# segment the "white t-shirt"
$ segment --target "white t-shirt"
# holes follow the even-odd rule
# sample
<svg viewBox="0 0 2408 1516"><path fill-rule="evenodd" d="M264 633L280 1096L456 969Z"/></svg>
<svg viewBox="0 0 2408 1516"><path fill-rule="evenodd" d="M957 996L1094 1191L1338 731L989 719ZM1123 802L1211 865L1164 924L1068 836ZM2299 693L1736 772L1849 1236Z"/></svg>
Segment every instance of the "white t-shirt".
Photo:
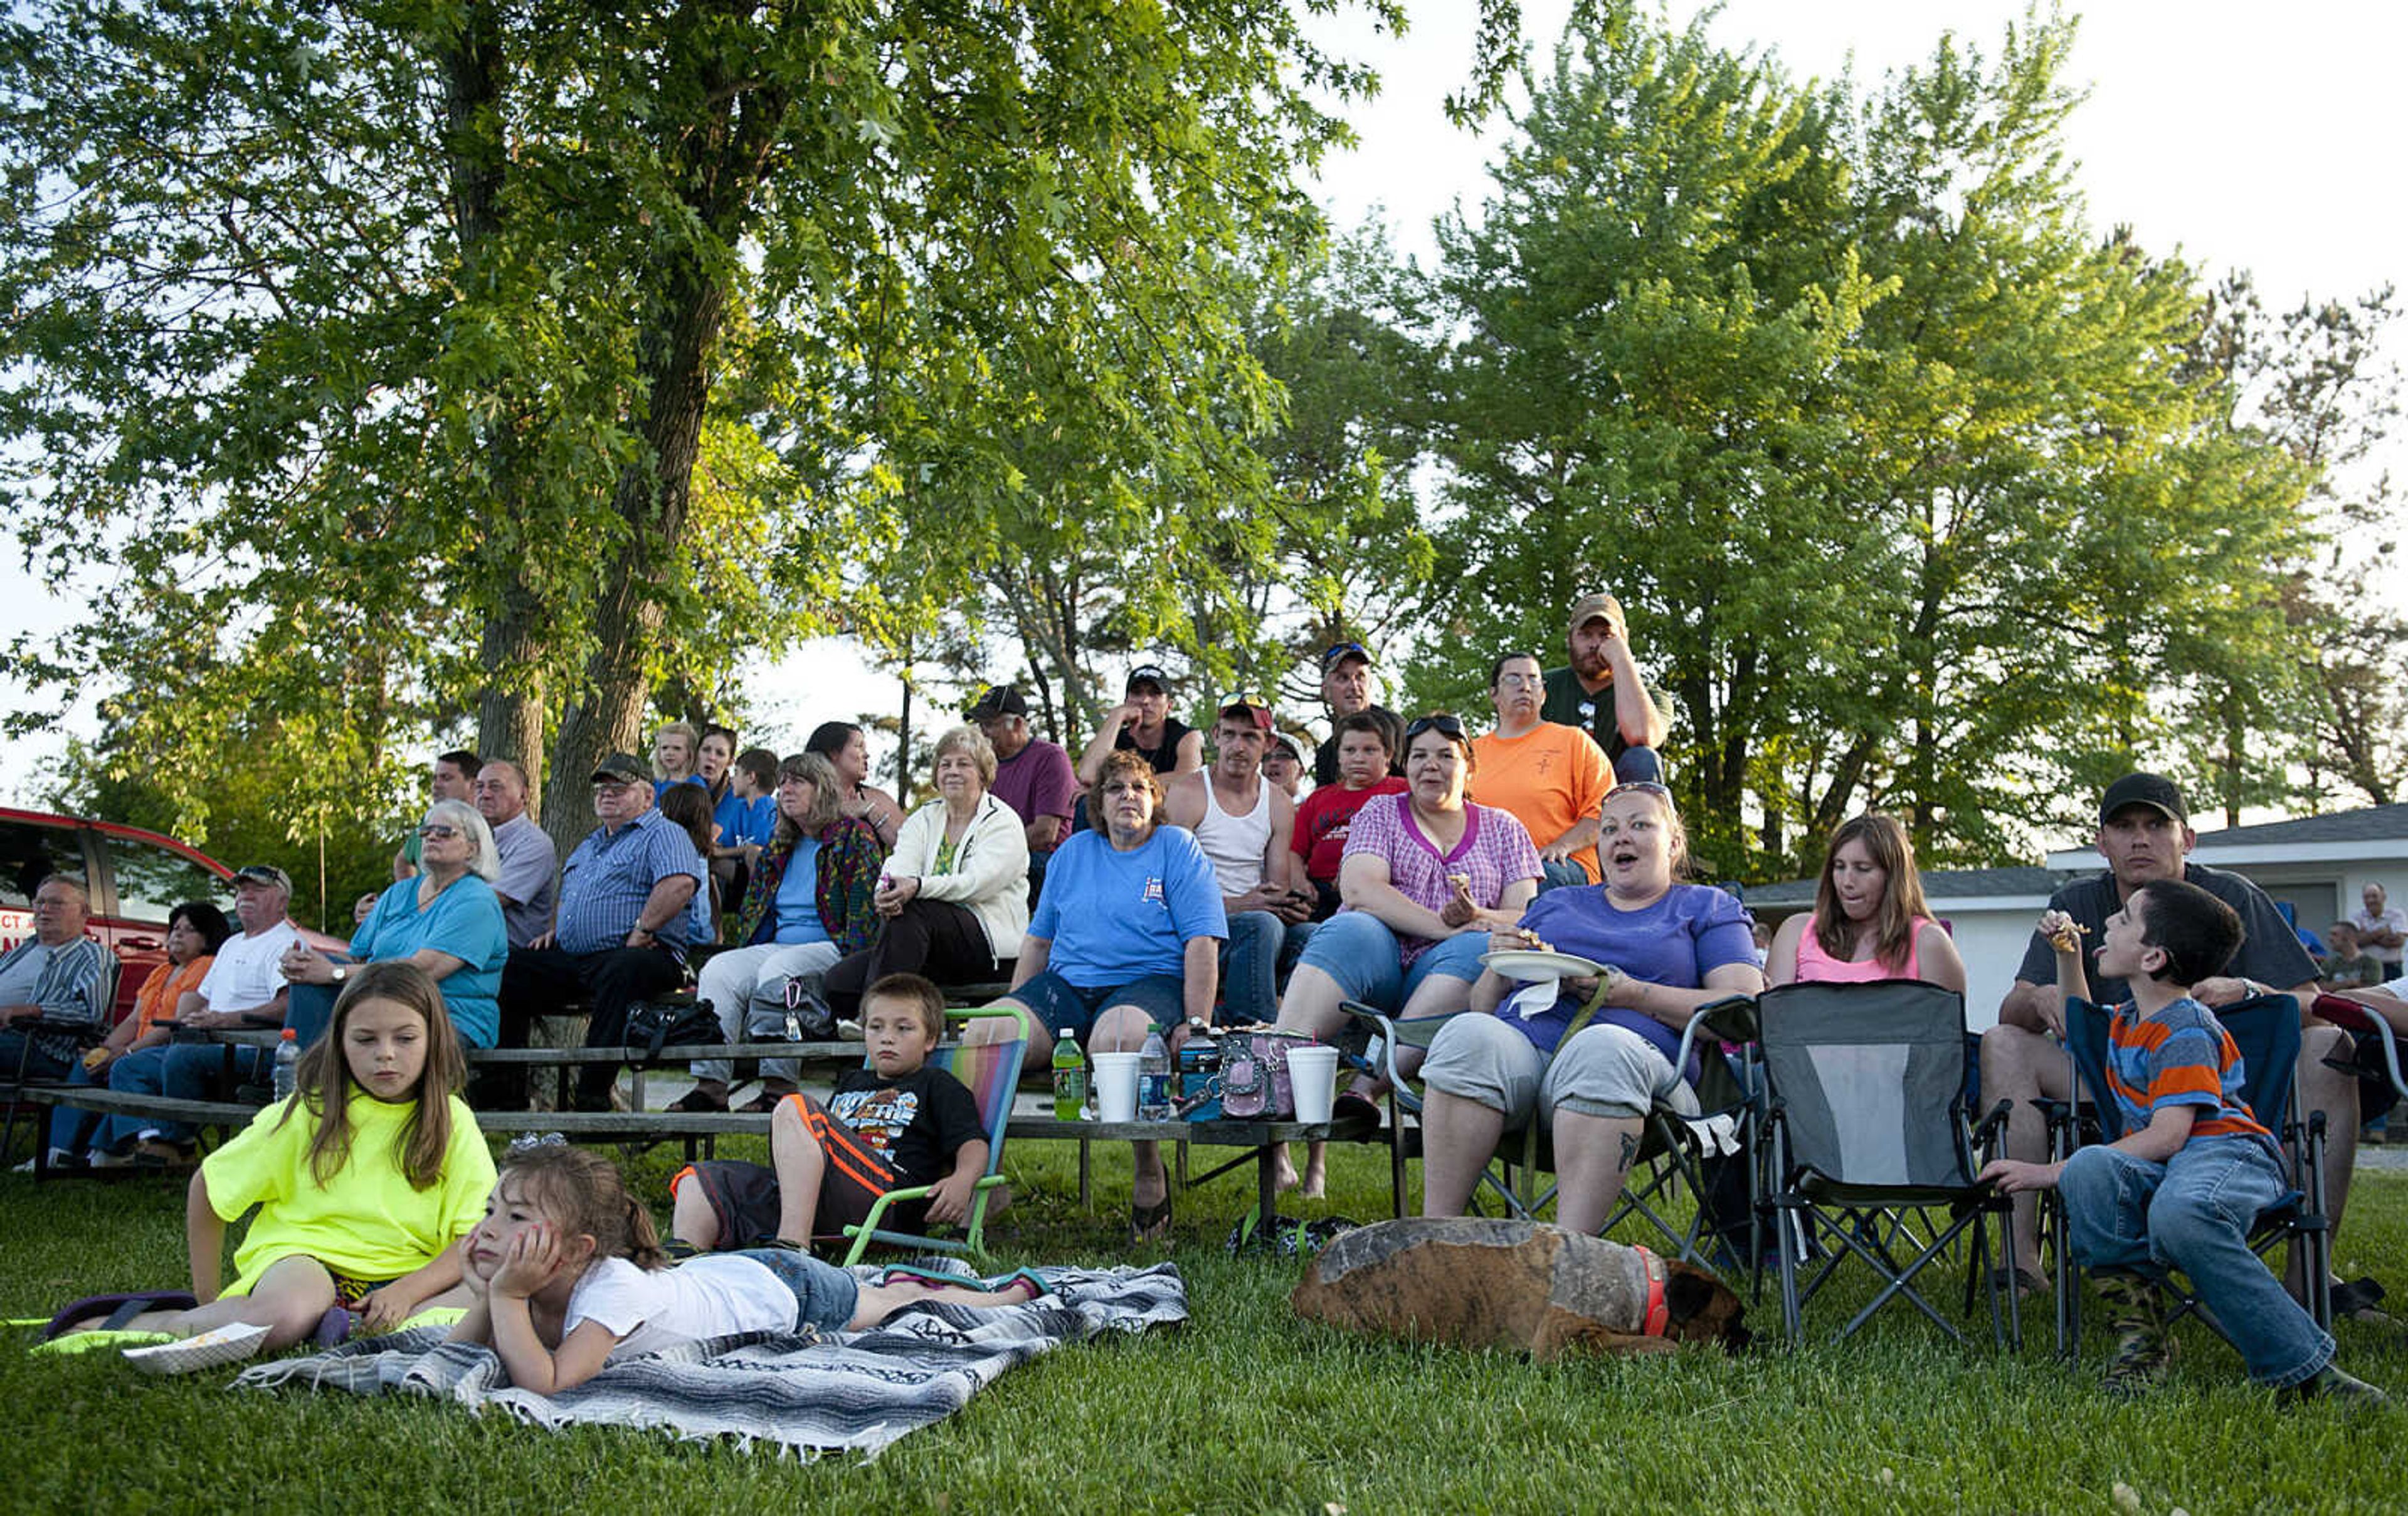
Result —
<svg viewBox="0 0 2408 1516"><path fill-rule="evenodd" d="M218 949L210 968L197 989L208 1010L215 1012L244 1011L267 1003L286 984L279 962L288 948L299 940L297 929L287 919L262 933L231 935Z"/></svg>
<svg viewBox="0 0 2408 1516"><path fill-rule="evenodd" d="M792 1331L798 1325L798 1298L774 1273L756 1261L726 1253L692 1258L671 1268L646 1271L624 1257L604 1258L588 1268L574 1287L564 1315L564 1337L586 1320L597 1321L621 1340L618 1350L638 1353L655 1350L672 1341L697 1340L755 1331Z"/></svg>
<svg viewBox="0 0 2408 1516"><path fill-rule="evenodd" d="M37 942L31 945L4 971L0 971L0 1005L32 1003L42 976L58 947L41 946Z"/></svg>

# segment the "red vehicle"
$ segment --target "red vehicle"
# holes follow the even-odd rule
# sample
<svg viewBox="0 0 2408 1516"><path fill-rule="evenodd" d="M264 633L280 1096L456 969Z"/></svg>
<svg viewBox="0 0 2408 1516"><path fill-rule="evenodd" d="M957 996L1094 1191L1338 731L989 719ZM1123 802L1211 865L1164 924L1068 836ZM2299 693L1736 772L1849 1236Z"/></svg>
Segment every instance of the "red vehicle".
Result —
<svg viewBox="0 0 2408 1516"><path fill-rule="evenodd" d="M174 839L136 827L0 807L0 952L31 935L31 899L42 879L55 873L75 875L87 882L93 901L89 931L116 952L122 963L116 1017L129 1013L140 985L165 958L165 924L174 906L193 900L210 901L233 917L229 867ZM340 947L341 943L307 931L302 935L314 946Z"/></svg>

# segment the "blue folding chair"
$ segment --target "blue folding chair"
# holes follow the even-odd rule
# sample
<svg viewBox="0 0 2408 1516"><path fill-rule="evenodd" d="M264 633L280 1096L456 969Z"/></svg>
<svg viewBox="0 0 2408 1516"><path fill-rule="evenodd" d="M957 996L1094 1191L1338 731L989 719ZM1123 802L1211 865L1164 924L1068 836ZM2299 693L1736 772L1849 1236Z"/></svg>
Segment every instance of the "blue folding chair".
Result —
<svg viewBox="0 0 2408 1516"><path fill-rule="evenodd" d="M2214 1015L2233 1039L2244 1067L2243 1100L2257 1119L2283 1144L2292 1187L2257 1218L2250 1228L2250 1246L2262 1255L2280 1244L2298 1248L2310 1298L2303 1304L2320 1327L2330 1326L2329 1239L2321 1171L2325 1134L2321 1112L2300 1122L2295 1083L2302 1035L2298 1003L2288 994L2268 994L2215 1009ZM2077 1115L2059 1102L2049 1106L2052 1159L2061 1162L2085 1139L2084 1120L2091 1121L2097 1141L2114 1142L2126 1132L2107 1082L2106 1062L2111 1011L2070 996L2065 1004L2066 1045L2087 1104ZM2069 1360L2078 1354L2080 1332L2078 1273L2071 1258L2061 1199L2052 1192L2045 1206L2055 1264L2058 1352ZM2168 1322L2195 1312L2221 1336L2229 1336L2196 1295L2181 1292Z"/></svg>

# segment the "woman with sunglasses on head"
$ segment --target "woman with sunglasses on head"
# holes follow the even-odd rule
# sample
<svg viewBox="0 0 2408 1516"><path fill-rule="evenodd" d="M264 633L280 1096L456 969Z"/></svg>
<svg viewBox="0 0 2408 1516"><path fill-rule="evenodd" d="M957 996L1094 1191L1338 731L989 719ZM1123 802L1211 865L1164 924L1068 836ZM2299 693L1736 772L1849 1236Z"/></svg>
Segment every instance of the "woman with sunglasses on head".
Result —
<svg viewBox="0 0 2408 1516"><path fill-rule="evenodd" d="M1425 1215L1461 1215L1502 1134L1536 1119L1549 1125L1558 1177L1557 1222L1575 1231L1597 1233L1611 1215L1637 1155L1645 1114L1657 1099L1695 1111L1690 1072L1674 1069L1682 1031L1698 1008L1730 995L1757 993L1763 987L1745 909L1721 889L1676 882L1686 864L1685 836L1670 793L1660 785L1643 781L1616 787L1600 806L1598 841L1603 884L1549 891L1494 946L1528 947L1532 936L1554 949L1608 965L1603 1005L1590 1023L1555 1047L1598 981L1571 978L1523 1000L1510 981L1484 970L1471 988L1471 1005L1497 1015L1456 1018L1433 1039L1425 1067Z"/></svg>
<svg viewBox="0 0 2408 1516"><path fill-rule="evenodd" d="M493 1047L500 1029L496 996L509 945L501 905L492 883L500 874L500 859L487 821L471 803L449 800L437 802L423 815L420 873L387 888L359 925L345 959L330 958L296 942L280 962L290 993L286 1020L305 1050L330 1022L336 997L361 963L397 960L410 960L435 978L458 1040L469 1047Z"/></svg>
<svg viewBox="0 0 2408 1516"><path fill-rule="evenodd" d="M1304 949L1281 1003L1279 1028L1328 1039L1347 1021L1340 1002L1354 1000L1413 1020L1465 1009L1493 932L1512 930L1536 894L1541 868L1527 829L1508 812L1467 801L1464 791L1474 766L1470 741L1457 717L1441 714L1419 717L1405 728L1405 792L1373 797L1354 813L1339 869L1340 909L1317 930ZM1311 1150L1301 1193L1322 1193L1323 1150L1317 1143ZM1367 1089L1340 1096L1338 1114L1373 1114Z"/></svg>
<svg viewBox="0 0 2408 1516"><path fill-rule="evenodd" d="M1845 822L1835 831L1819 878L1814 909L1784 921L1770 945L1766 968L1771 984L1920 979L1963 992L1967 982L1965 966L1949 934L1932 919L1920 885L1912 842L1897 820L1870 812Z"/></svg>

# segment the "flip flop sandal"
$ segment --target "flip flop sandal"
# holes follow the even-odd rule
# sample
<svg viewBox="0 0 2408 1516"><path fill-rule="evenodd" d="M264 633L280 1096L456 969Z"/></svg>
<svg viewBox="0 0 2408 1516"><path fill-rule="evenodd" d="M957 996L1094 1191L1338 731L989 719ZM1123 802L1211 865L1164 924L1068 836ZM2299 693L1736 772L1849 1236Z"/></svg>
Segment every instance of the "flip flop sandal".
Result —
<svg viewBox="0 0 2408 1516"><path fill-rule="evenodd" d="M151 1309L195 1309L197 1299L187 1292L157 1291L93 1295L69 1304L47 1321L44 1333L45 1341L58 1338L81 1322L101 1316L100 1330L122 1330L133 1319Z"/></svg>
<svg viewBox="0 0 2408 1516"><path fill-rule="evenodd" d="M1380 1125L1381 1114L1379 1105L1368 1097L1348 1090L1333 1098L1331 1118L1334 1127L1358 1123L1375 1129Z"/></svg>
<svg viewBox="0 0 2408 1516"><path fill-rule="evenodd" d="M321 1350L337 1346L351 1337L361 1319L342 1306L333 1306L322 1314L311 1334L310 1341Z"/></svg>
<svg viewBox="0 0 2408 1516"><path fill-rule="evenodd" d="M1168 1244L1173 1217L1171 1196L1168 1192L1156 1202L1144 1206L1132 1202L1130 1213L1130 1243L1132 1247L1153 1242Z"/></svg>
<svg viewBox="0 0 2408 1516"><path fill-rule="evenodd" d="M163 1375L188 1373L241 1362L256 1355L271 1329L264 1324L239 1323L220 1327L198 1335L160 1345L127 1349L123 1355L127 1362L145 1372Z"/></svg>
<svg viewBox="0 0 2408 1516"><path fill-rule="evenodd" d="M36 1344L28 1350L29 1353L64 1354L80 1354L111 1348L126 1349L179 1341L172 1334L139 1331L99 1329L75 1333Z"/></svg>
<svg viewBox="0 0 2408 1516"><path fill-rule="evenodd" d="M1033 1270L1025 1267L1015 1270L990 1284L989 1289L997 1292L1009 1290L1019 1284L1025 1283L1033 1291L1025 1304L1049 1295L1060 1295L1058 1288Z"/></svg>

